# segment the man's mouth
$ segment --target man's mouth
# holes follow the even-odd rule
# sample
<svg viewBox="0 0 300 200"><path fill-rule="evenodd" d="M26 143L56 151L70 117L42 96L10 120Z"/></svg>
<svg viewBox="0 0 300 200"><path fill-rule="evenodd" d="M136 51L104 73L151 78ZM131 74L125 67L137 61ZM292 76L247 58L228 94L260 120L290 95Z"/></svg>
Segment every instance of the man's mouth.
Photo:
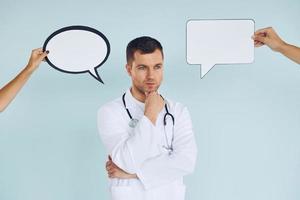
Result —
<svg viewBox="0 0 300 200"><path fill-rule="evenodd" d="M155 83L146 83L147 86L155 86Z"/></svg>

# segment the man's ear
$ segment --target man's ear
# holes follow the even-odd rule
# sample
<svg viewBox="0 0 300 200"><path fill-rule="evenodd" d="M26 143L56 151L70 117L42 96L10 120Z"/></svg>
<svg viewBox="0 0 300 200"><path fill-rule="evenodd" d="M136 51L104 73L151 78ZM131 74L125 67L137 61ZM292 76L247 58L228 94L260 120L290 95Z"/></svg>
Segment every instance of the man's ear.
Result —
<svg viewBox="0 0 300 200"><path fill-rule="evenodd" d="M131 65L127 63L125 66L128 74L130 77L131 75L132 66Z"/></svg>

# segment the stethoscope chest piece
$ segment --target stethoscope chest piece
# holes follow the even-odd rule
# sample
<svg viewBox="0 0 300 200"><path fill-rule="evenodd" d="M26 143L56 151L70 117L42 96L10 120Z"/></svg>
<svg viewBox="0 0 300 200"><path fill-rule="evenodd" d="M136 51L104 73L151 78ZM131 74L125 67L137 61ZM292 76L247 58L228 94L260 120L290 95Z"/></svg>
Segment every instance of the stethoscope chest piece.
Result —
<svg viewBox="0 0 300 200"><path fill-rule="evenodd" d="M135 128L138 123L138 119L132 118L129 123L129 127L134 128Z"/></svg>

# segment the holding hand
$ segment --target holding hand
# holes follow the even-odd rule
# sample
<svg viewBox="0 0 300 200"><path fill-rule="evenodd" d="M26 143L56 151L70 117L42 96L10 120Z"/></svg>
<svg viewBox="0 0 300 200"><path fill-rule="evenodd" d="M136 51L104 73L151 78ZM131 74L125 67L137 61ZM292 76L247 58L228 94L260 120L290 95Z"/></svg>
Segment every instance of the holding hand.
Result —
<svg viewBox="0 0 300 200"><path fill-rule="evenodd" d="M32 72L38 67L41 62L42 61L44 60L47 55L48 55L49 51L47 51L43 52L42 48L40 48L32 50L32 52L30 58L26 67L26 69L30 70Z"/></svg>
<svg viewBox="0 0 300 200"><path fill-rule="evenodd" d="M273 51L277 51L277 52L281 51L284 45L286 45L286 44L278 35L271 26L267 28L264 28L256 31L253 37L252 38L254 39L255 43L255 47L259 47L265 45L266 45L272 49Z"/></svg>
<svg viewBox="0 0 300 200"><path fill-rule="evenodd" d="M267 27L269 28L264 28L256 31L252 38L254 41L255 47L260 47L264 45L266 45L274 51L279 52L297 63L300 64L300 48L293 45L291 45L283 41L278 35L272 27Z"/></svg>

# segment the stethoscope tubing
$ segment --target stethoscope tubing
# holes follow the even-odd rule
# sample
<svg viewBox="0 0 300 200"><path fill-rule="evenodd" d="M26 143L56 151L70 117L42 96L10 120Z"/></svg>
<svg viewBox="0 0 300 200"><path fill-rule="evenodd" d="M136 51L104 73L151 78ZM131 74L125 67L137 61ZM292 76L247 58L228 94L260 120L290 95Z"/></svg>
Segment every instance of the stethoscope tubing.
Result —
<svg viewBox="0 0 300 200"><path fill-rule="evenodd" d="M167 145L167 147L165 146L163 147L167 149L167 150L172 152L173 150L174 133L175 120L174 116L169 112L166 102L164 106L166 112L163 119L164 129L165 136ZM169 116L171 117L173 126L172 127L172 133L171 144L169 145L168 139L165 128L167 124L167 117ZM126 93L124 93L122 97L123 104L126 111L131 121L137 121L137 119L134 119L131 114L128 108L127 107L126 103L125 98ZM163 100L165 100L162 96Z"/></svg>

